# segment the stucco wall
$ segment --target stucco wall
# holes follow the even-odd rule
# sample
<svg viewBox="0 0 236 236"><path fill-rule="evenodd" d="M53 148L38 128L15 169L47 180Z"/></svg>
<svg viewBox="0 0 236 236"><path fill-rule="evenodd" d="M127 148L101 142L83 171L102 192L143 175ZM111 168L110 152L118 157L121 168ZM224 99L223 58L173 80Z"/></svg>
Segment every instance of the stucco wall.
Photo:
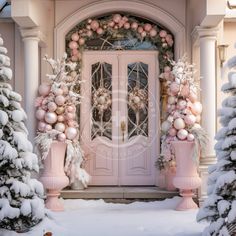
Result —
<svg viewBox="0 0 236 236"><path fill-rule="evenodd" d="M66 17L80 8L84 7L89 4L91 4L99 1L91 0L79 0L81 1L75 0L69 0L71 1L65 0L55 1L55 26L59 23ZM151 4L159 7L166 11L177 19L183 24L185 24L185 7L186 1L184 0L164 0L166 1L160 0L146 0L144 1L136 1L137 2L147 2L147 4ZM133 1L134 3L135 1L136 0L129 0L129 2Z"/></svg>

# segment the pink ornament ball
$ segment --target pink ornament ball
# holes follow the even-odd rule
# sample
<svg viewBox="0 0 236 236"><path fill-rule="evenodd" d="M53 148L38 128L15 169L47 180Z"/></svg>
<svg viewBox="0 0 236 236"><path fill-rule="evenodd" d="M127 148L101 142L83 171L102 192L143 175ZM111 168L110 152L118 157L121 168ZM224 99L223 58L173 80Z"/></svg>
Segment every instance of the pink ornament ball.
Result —
<svg viewBox="0 0 236 236"><path fill-rule="evenodd" d="M57 117L56 113L52 112L47 112L45 115L45 121L49 124L53 124L57 121Z"/></svg>
<svg viewBox="0 0 236 236"><path fill-rule="evenodd" d="M168 132L170 136L174 137L175 135L176 137L177 131L175 128L172 128L168 130L170 131Z"/></svg>
<svg viewBox="0 0 236 236"><path fill-rule="evenodd" d="M66 115L66 119L69 120L73 120L75 118L75 114L73 113L67 113Z"/></svg>
<svg viewBox="0 0 236 236"><path fill-rule="evenodd" d="M44 120L45 114L46 114L45 110L41 109L38 109L36 112L36 118L41 121Z"/></svg>
<svg viewBox="0 0 236 236"><path fill-rule="evenodd" d="M189 97L188 97L191 102L193 103L197 101L197 96L194 92L190 92Z"/></svg>
<svg viewBox="0 0 236 236"><path fill-rule="evenodd" d="M167 32L165 30L161 30L159 34L161 38L163 38L167 36Z"/></svg>
<svg viewBox="0 0 236 236"><path fill-rule="evenodd" d="M187 136L187 140L190 141L194 141L195 138L193 134L188 134Z"/></svg>
<svg viewBox="0 0 236 236"><path fill-rule="evenodd" d="M130 27L130 23L128 22L127 21L124 25L125 30L126 29L129 29Z"/></svg>
<svg viewBox="0 0 236 236"><path fill-rule="evenodd" d="M188 125L193 125L196 121L196 117L195 116L190 114L191 115L186 115L184 118L185 123Z"/></svg>
<svg viewBox="0 0 236 236"><path fill-rule="evenodd" d="M147 23L144 25L144 29L146 32L150 32L150 31L152 28L151 24Z"/></svg>
<svg viewBox="0 0 236 236"><path fill-rule="evenodd" d="M140 35L143 31L143 27L139 26L137 30L139 34L140 32Z"/></svg>
<svg viewBox="0 0 236 236"><path fill-rule="evenodd" d="M74 127L76 126L76 122L72 120L70 120L70 122L69 120L67 124L69 125L67 126Z"/></svg>
<svg viewBox="0 0 236 236"><path fill-rule="evenodd" d="M192 107L190 107L193 114L196 115L200 115L202 111L202 104L199 102L195 102L190 106Z"/></svg>
<svg viewBox="0 0 236 236"><path fill-rule="evenodd" d="M112 28L113 26L114 28L115 22L114 21L110 21L108 24L108 26Z"/></svg>
<svg viewBox="0 0 236 236"><path fill-rule="evenodd" d="M99 28L99 23L95 20L93 20L90 25L92 30L95 31Z"/></svg>
<svg viewBox="0 0 236 236"><path fill-rule="evenodd" d="M60 132L64 132L65 130L65 125L62 123L57 123L54 128L58 131Z"/></svg>
<svg viewBox="0 0 236 236"><path fill-rule="evenodd" d="M157 31L155 29L151 29L150 31L150 35L151 37L155 37L157 35Z"/></svg>
<svg viewBox="0 0 236 236"><path fill-rule="evenodd" d="M59 133L57 137L58 141L64 142L66 139L66 135L63 133L60 134Z"/></svg>
<svg viewBox="0 0 236 236"><path fill-rule="evenodd" d="M46 83L42 83L39 87L38 91L41 96L46 96L50 93L51 87L50 85Z"/></svg>
<svg viewBox="0 0 236 236"><path fill-rule="evenodd" d="M85 41L85 39L84 38L80 38L79 41L79 45L82 45L80 46L84 45Z"/></svg>
<svg viewBox="0 0 236 236"><path fill-rule="evenodd" d="M131 28L134 30L136 30L138 27L138 23L136 22L134 22L131 24Z"/></svg>
<svg viewBox="0 0 236 236"><path fill-rule="evenodd" d="M45 131L49 131L52 130L52 126L48 124L46 124L45 129Z"/></svg>
<svg viewBox="0 0 236 236"><path fill-rule="evenodd" d="M175 119L174 123L174 127L178 130L184 129L185 127L185 123L183 119L182 118L179 118Z"/></svg>
<svg viewBox="0 0 236 236"><path fill-rule="evenodd" d="M73 49L77 49L78 47L78 43L74 41L71 41L69 44L69 48L73 50Z"/></svg>
<svg viewBox="0 0 236 236"><path fill-rule="evenodd" d="M88 30L86 34L88 37L91 37L93 33L91 30Z"/></svg>
<svg viewBox="0 0 236 236"><path fill-rule="evenodd" d="M73 55L71 58L71 61L76 62L80 59L79 58L77 55Z"/></svg>
<svg viewBox="0 0 236 236"><path fill-rule="evenodd" d="M38 130L42 132L46 130L45 129L46 123L44 122L39 122L38 125Z"/></svg>
<svg viewBox="0 0 236 236"><path fill-rule="evenodd" d="M66 111L69 112L73 112L74 110L75 109L71 106L67 106L69 107L66 107Z"/></svg>
<svg viewBox="0 0 236 236"><path fill-rule="evenodd" d="M102 35L104 31L103 30L102 28L98 28L96 32L97 32L98 35Z"/></svg>
<svg viewBox="0 0 236 236"><path fill-rule="evenodd" d="M78 33L73 33L71 37L72 40L74 41L78 41L79 40L79 36Z"/></svg>
<svg viewBox="0 0 236 236"><path fill-rule="evenodd" d="M180 87L178 83L174 82L172 84L171 82L170 88L171 92L175 95L179 92Z"/></svg>
<svg viewBox="0 0 236 236"><path fill-rule="evenodd" d="M119 23L120 22L122 18L120 14L116 14L113 16L113 20L115 23Z"/></svg>
<svg viewBox="0 0 236 236"><path fill-rule="evenodd" d="M76 56L80 53L79 52L77 49L73 49L71 54L73 55L71 56Z"/></svg>
<svg viewBox="0 0 236 236"><path fill-rule="evenodd" d="M49 102L47 106L49 111L52 112L53 112L57 109L57 105L53 102Z"/></svg>
<svg viewBox="0 0 236 236"><path fill-rule="evenodd" d="M55 103L59 106L60 106L64 105L65 101L65 97L61 95L57 96L55 99Z"/></svg>
<svg viewBox="0 0 236 236"><path fill-rule="evenodd" d="M57 121L62 122L65 120L63 115L58 115Z"/></svg>
<svg viewBox="0 0 236 236"><path fill-rule="evenodd" d="M73 140L77 135L77 129L73 127L68 127L65 132L67 138L71 140Z"/></svg>
<svg viewBox="0 0 236 236"><path fill-rule="evenodd" d="M177 133L177 137L181 140L185 140L187 138L188 132L188 131L184 129L180 129Z"/></svg>

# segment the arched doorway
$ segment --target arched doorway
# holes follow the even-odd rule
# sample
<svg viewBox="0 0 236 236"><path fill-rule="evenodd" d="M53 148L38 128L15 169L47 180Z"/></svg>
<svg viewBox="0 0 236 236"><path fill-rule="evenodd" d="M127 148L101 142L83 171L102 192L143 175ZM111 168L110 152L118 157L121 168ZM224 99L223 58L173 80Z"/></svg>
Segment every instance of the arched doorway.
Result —
<svg viewBox="0 0 236 236"><path fill-rule="evenodd" d="M162 27L139 17L130 16L122 14L115 14L108 16L104 16L86 20L81 22L68 32L66 40L68 59L77 63L75 75L82 81L80 91L83 98L79 109L80 135L81 145L84 150L87 161L86 169L92 177L92 185L154 185L156 181L155 161L159 154L160 133L158 127L160 121L159 102L159 70L163 70L168 65L173 57L173 36Z"/></svg>

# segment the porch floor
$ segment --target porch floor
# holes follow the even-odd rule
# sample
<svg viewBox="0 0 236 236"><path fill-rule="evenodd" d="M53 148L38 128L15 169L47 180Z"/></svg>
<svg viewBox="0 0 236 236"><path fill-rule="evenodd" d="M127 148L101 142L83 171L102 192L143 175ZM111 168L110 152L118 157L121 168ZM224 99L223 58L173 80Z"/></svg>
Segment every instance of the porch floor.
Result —
<svg viewBox="0 0 236 236"><path fill-rule="evenodd" d="M65 199L111 199L113 200L118 199L123 200L121 199L128 200L134 199L153 200L160 200L168 198L171 198L175 196L179 196L178 191L170 191L164 190L154 186L146 187L148 186L142 187L143 186L136 187L138 186L132 187L107 187L102 186L100 187L96 186L92 186L87 189L83 190L74 190L67 188L62 190L61 193L61 197Z"/></svg>

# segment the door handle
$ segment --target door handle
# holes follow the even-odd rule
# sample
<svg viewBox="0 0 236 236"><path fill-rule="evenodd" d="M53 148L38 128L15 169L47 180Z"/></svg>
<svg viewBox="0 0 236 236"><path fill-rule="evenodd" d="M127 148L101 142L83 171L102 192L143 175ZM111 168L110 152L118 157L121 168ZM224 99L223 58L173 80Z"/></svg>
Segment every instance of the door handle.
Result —
<svg viewBox="0 0 236 236"><path fill-rule="evenodd" d="M122 121L120 125L122 133L122 140L124 143L124 137L126 128L126 124L125 121Z"/></svg>

